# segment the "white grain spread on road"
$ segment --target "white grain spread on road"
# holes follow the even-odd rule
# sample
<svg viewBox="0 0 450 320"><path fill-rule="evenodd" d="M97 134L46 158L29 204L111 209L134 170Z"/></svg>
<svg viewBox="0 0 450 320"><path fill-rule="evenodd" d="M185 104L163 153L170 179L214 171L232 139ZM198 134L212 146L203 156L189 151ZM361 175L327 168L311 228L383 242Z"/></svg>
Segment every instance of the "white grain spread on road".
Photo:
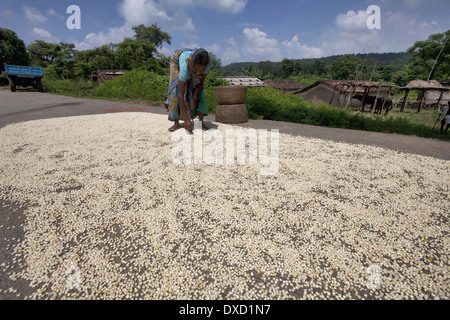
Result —
<svg viewBox="0 0 450 320"><path fill-rule="evenodd" d="M11 125L0 130L0 203L14 203L24 207L24 238L14 250L16 258L1 265L10 279L27 279L35 291L26 298L77 299L340 299L380 298L385 299L449 299L449 206L450 162L371 146L347 144L280 134L279 172L272 176L260 176L260 165L175 165L170 157L174 144L167 130L170 125L166 116L143 113L119 113L33 121ZM9 271L12 263L21 263L20 271ZM223 131L232 126L218 124L218 129Z"/></svg>

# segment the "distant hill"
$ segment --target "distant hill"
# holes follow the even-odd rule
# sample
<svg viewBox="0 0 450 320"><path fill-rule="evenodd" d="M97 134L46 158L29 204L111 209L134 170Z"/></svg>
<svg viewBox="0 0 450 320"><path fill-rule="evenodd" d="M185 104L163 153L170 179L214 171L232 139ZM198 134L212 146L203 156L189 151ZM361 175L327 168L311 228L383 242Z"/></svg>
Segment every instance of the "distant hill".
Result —
<svg viewBox="0 0 450 320"><path fill-rule="evenodd" d="M368 61L378 61L379 64L391 65L397 67L409 64L410 59L413 55L410 53L399 52L401 53L383 53L357 54L353 55L363 60L367 57ZM242 68L249 69L251 65L254 69L258 67L259 62L241 62L237 63L232 63L226 66L223 66L221 70L223 72L227 72L231 73L236 72L241 72ZM327 57L312 59L295 59L295 63L299 62L301 66L306 67L313 64L315 61L319 60L327 65L331 65L334 61L343 56L344 55L336 55ZM281 67L281 61L279 62L272 62L272 66L275 68Z"/></svg>

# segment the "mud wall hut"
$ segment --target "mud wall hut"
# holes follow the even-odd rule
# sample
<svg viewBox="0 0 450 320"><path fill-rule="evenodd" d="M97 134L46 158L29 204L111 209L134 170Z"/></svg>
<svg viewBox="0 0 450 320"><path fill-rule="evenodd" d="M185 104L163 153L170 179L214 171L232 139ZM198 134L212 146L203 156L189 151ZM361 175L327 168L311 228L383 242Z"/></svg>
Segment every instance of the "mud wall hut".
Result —
<svg viewBox="0 0 450 320"><path fill-rule="evenodd" d="M395 86L384 84L378 82L362 81L340 80L319 80L313 84L293 93L302 97L306 100L308 100L318 104L327 104L335 106L350 106L354 107L361 106L361 101L351 98L356 95L366 96L389 97L391 91Z"/></svg>
<svg viewBox="0 0 450 320"><path fill-rule="evenodd" d="M129 71L127 70L98 70L93 73L92 80L98 85L99 85L105 81L110 80L112 80L118 77Z"/></svg>

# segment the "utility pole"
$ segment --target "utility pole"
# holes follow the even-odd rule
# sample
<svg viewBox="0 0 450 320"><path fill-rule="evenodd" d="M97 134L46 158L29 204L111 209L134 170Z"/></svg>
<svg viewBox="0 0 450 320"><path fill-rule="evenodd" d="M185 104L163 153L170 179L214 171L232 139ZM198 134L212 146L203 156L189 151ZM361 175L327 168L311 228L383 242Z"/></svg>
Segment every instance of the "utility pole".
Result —
<svg viewBox="0 0 450 320"><path fill-rule="evenodd" d="M434 73L436 65L443 51L447 44L448 40L448 36L447 35L446 40L443 46L440 51L438 56L435 61L434 65L430 73L427 81L430 81L432 76Z"/></svg>

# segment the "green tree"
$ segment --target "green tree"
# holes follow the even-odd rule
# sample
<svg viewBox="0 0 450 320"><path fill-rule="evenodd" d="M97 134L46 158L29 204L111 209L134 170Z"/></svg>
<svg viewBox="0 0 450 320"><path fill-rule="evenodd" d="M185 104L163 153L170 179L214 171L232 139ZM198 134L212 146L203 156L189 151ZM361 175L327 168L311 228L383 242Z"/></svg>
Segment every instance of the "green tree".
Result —
<svg viewBox="0 0 450 320"><path fill-rule="evenodd" d="M344 55L333 62L330 68L331 73L333 80L353 80L355 77L358 68L361 64L361 59L355 56L351 55Z"/></svg>
<svg viewBox="0 0 450 320"><path fill-rule="evenodd" d="M283 78L287 78L292 75L295 75L301 72L301 67L300 63L293 60L294 59L289 59L285 58L281 61L281 74Z"/></svg>
<svg viewBox="0 0 450 320"><path fill-rule="evenodd" d="M51 66L52 71L47 72L52 78L55 74L57 79L66 79L73 78L75 75L74 68L75 70L75 63L74 58L76 54L75 46L74 44L61 42L58 44L49 43L42 40L38 40L27 46L30 59L34 65L38 65L47 68Z"/></svg>
<svg viewBox="0 0 450 320"><path fill-rule="evenodd" d="M392 74L392 81L397 85L402 87L407 85L412 79L412 78L409 72L409 66L406 65L399 68Z"/></svg>
<svg viewBox="0 0 450 320"><path fill-rule="evenodd" d="M123 69L131 70L132 69L141 69L145 70L154 67L155 60L154 55L157 51L155 45L147 41L141 40L137 40L129 38L125 38L123 42L119 43L117 47L117 53L116 51L118 62Z"/></svg>
<svg viewBox="0 0 450 320"><path fill-rule="evenodd" d="M60 45L46 42L42 40L37 40L26 47L30 55L30 56L34 63L38 63L44 67L53 63L62 53L62 49Z"/></svg>
<svg viewBox="0 0 450 320"><path fill-rule="evenodd" d="M323 75L327 74L328 70L327 65L322 61L318 59L313 63L312 67L312 71L311 69L313 75Z"/></svg>
<svg viewBox="0 0 450 320"><path fill-rule="evenodd" d="M396 66L386 64L382 64L380 67L381 79L387 82L392 82L393 80L394 75L398 68L394 67Z"/></svg>
<svg viewBox="0 0 450 320"><path fill-rule="evenodd" d="M148 27L140 25L133 27L135 34L133 39L127 38L122 42L117 45L117 61L122 69L138 69L152 71L162 74L165 73L166 60L162 55L158 53L157 48L161 48L164 42L171 44L171 38L169 34L163 31L155 24Z"/></svg>
<svg viewBox="0 0 450 320"><path fill-rule="evenodd" d="M210 52L209 53L211 60L210 65L211 63L210 70L214 70L219 71L221 69L222 65L221 59L217 57L214 53Z"/></svg>
<svg viewBox="0 0 450 320"><path fill-rule="evenodd" d="M432 34L426 41L417 41L407 52L413 54L410 65L410 71L412 76L417 79L422 79L426 80L430 77L430 80L435 79L448 78L450 74L450 29L444 33Z"/></svg>
<svg viewBox="0 0 450 320"><path fill-rule="evenodd" d="M260 68L253 69L253 65L250 65L249 69L245 69L243 66L242 69L243 75L256 77L261 80L268 80L273 78L273 75L264 70L258 69Z"/></svg>
<svg viewBox="0 0 450 320"><path fill-rule="evenodd" d="M0 71L4 71L4 63L16 65L30 65L30 60L27 53L24 41L20 39L14 31L7 29L0 28Z"/></svg>
<svg viewBox="0 0 450 320"><path fill-rule="evenodd" d="M70 79L74 78L75 74L75 62L74 58L77 53L77 50L75 50L75 45L71 43L60 42L61 51L57 59L57 72L60 77L66 79Z"/></svg>
<svg viewBox="0 0 450 320"><path fill-rule="evenodd" d="M117 45L112 44L108 45L104 45L93 49L77 52L74 58L76 67L75 68L75 74L79 77L88 78L92 75L94 71L99 70L121 69L121 65L117 61L116 51Z"/></svg>
<svg viewBox="0 0 450 320"><path fill-rule="evenodd" d="M138 41L146 41L152 44L157 48L161 49L164 42L170 45L171 43L171 37L168 33L164 32L158 27L156 23L147 27L143 24L133 27L135 34L134 38Z"/></svg>

